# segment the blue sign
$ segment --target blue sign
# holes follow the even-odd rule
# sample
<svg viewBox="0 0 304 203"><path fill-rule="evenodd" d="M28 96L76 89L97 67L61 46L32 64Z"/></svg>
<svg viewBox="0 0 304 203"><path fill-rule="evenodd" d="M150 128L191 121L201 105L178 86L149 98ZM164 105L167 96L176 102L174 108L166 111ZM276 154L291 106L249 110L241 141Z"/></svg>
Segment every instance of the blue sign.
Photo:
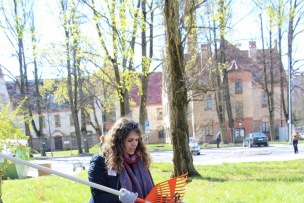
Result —
<svg viewBox="0 0 304 203"><path fill-rule="evenodd" d="M150 125L149 121L147 120L145 123L145 127L149 127Z"/></svg>
<svg viewBox="0 0 304 203"><path fill-rule="evenodd" d="M149 134L150 130L150 125L149 121L146 121L145 124L145 134Z"/></svg>

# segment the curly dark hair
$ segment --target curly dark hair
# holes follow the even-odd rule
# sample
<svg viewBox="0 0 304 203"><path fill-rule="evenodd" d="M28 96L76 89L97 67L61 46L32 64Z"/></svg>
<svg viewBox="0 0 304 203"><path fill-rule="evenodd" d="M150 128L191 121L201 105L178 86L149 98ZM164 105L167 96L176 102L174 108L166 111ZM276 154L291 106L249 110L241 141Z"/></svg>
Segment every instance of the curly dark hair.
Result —
<svg viewBox="0 0 304 203"><path fill-rule="evenodd" d="M123 164L125 151L124 150L125 146L124 142L128 136L131 131L136 132L139 136L138 144L135 152L140 158L148 169L151 163L151 158L144 143L142 139L142 135L139 124L135 122L131 119L127 117L123 117L117 120L113 126L105 136L105 141L101 148L101 153L105 156L106 164L108 170L114 170L119 172L124 168Z"/></svg>

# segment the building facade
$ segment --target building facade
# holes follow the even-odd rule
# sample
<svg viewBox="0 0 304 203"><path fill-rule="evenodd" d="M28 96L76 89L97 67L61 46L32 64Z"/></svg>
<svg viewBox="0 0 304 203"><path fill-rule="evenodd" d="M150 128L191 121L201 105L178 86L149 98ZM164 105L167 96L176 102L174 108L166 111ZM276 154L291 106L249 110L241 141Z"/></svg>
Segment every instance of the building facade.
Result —
<svg viewBox="0 0 304 203"><path fill-rule="evenodd" d="M256 48L256 41L250 41L248 50L241 50L237 47L227 42L226 57L227 62L228 80L229 89L234 126L231 130L228 126L228 117L226 112L226 119L225 129L220 129L219 121L216 109L215 90L207 91L206 93L200 94L195 90L190 88L188 91L189 99L192 95L201 95L189 100L188 109L188 114L189 136L193 136L201 143L208 143L214 140L217 133L221 130L225 130L227 136L225 141L230 142L241 142L246 135L252 132L264 132L268 137L270 132L269 119L268 102L263 81L264 76L263 65L263 54L264 52L266 64L270 65L270 57L273 65L274 79L274 88L273 92L274 104L274 120L276 140L280 139L283 132L282 140L286 141L287 125L282 109L280 71L278 53L276 49L276 42L274 47L263 51ZM214 56L211 52L210 45L201 45L201 51L200 62L197 66L197 70L194 70L195 74L190 77L197 77L197 81L204 83L208 83L204 78L198 74L202 70L206 70L210 64L214 63ZM163 90L162 95L163 99L164 127L166 134L166 142L170 143L170 115L168 97L167 93L170 85L164 78L163 82ZM288 98L287 97L287 81L285 76L283 83L284 98ZM164 67L163 74L163 78L169 77L167 70ZM266 74L269 74L270 69L267 69ZM189 83L191 83L191 78L188 77ZM285 99L285 104L287 104L287 99Z"/></svg>
<svg viewBox="0 0 304 203"><path fill-rule="evenodd" d="M147 112L146 124L145 140L148 143L165 143L165 136L163 116L162 95L162 72L155 72L150 74L148 81L147 98L146 110ZM131 107L131 116L134 120L139 121L140 97L139 92L137 87L133 87L130 93L130 98L134 101L135 105Z"/></svg>
<svg viewBox="0 0 304 203"><path fill-rule="evenodd" d="M33 130L31 130L31 137L29 141L30 146L35 150L41 150L42 146L47 151L52 151L77 149L78 147L74 124L71 112L68 104L56 104L54 95L49 93L43 102L42 114L43 126L43 138L38 138ZM145 127L149 130L144 134L146 143L164 143L164 138L163 123L161 94L162 76L161 72L151 73L148 82L147 115L147 120L148 126ZM16 82L5 82L3 75L0 79L0 90L1 102L5 105L8 101L12 101L12 107L16 108L19 102L20 91ZM81 135L81 144L84 149L91 147L99 142L99 135L90 123L91 121L96 126L94 114L91 114L86 126L87 134L85 135ZM97 120L102 133L106 133L111 127L114 121L119 118L119 108L117 108L115 112L116 118L113 118L111 122L103 122L101 105L95 105L96 115ZM129 116L137 122L139 119L139 114L140 96L137 87L134 86L130 92L130 98L136 103L131 108L131 113ZM38 124L38 116L37 112L33 111L33 119L36 124ZM80 114L77 118L81 119Z"/></svg>
<svg viewBox="0 0 304 203"><path fill-rule="evenodd" d="M228 121L226 124L226 129L221 129L226 131L228 142L241 142L246 135L252 132L262 132L269 136L269 121L268 102L263 83L261 81L263 77L262 50L257 50L255 41L250 41L248 50L240 50L236 47L230 44L227 49L228 75L228 81L232 112L234 121L234 125L233 129L228 129ZM203 95L199 101L191 101L189 107L190 118L189 123L191 134L201 142L207 143L215 139L216 132L221 131L216 110L216 104L214 96L214 93L210 92ZM278 61L276 57L274 67L275 74L274 83L274 91L273 95L274 101L274 117L276 140L278 140L280 128L286 128L286 121L282 111L281 91L280 86ZM285 84L284 89L284 94L287 98L287 89ZM206 49L202 49L202 55L206 55ZM202 57L202 60L206 59L208 57ZM277 51L274 47L273 52ZM206 64L204 61L200 64ZM226 121L227 119L227 112L226 114Z"/></svg>

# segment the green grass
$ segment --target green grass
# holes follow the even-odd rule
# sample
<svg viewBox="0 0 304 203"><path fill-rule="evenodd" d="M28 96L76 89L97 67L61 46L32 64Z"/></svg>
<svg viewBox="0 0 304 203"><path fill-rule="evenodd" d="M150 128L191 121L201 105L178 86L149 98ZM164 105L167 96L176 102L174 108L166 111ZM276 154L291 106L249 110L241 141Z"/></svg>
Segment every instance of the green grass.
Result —
<svg viewBox="0 0 304 203"><path fill-rule="evenodd" d="M245 163L238 163L217 165L195 166L202 177L192 177L191 182L187 184L184 200L187 203L199 203L203 202L212 203L258 203L262 202L269 203L275 202L275 203L304 202L304 175L303 170L304 160L295 160L293 161L271 162ZM90 197L90 192L89 187L66 179L55 176L46 176L42 177L20 180L4 180L2 186L2 198L4 202L16 203L21 202L42 203L64 203L68 202L79 203L87 202ZM158 183L169 179L173 168L172 164L168 163L153 163L151 170L154 182ZM79 174L79 177L87 180L87 170Z"/></svg>

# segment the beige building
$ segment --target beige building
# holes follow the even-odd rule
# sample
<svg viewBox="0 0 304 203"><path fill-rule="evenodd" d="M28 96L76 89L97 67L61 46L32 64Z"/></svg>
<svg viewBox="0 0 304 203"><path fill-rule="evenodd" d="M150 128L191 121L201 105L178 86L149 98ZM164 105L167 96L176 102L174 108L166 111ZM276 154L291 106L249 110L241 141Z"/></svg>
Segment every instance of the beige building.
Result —
<svg viewBox="0 0 304 203"><path fill-rule="evenodd" d="M42 145L47 151L52 151L74 149L78 148L74 125L71 113L69 106L65 104L61 105L54 102L54 97L51 93L44 101L42 114L43 118L43 132L44 136L41 140L37 137L33 130L31 130L31 139L29 139L29 143L32 148L36 150L41 150ZM159 143L164 142L164 137L161 94L162 76L161 72L151 73L149 78L148 87L147 110L147 123L149 123L148 130L145 134L145 138L148 143ZM18 86L15 82L5 82L2 74L0 74L0 86L2 83L2 87L0 90L1 101L11 101L14 107L16 107L20 101L19 97L20 93ZM85 148L93 146L99 142L99 136L93 126L87 123L86 127L87 131L87 135L81 135L81 144L85 150ZM136 87L133 87L129 95L136 105L131 108L131 117L138 122L139 116L139 108L140 96ZM113 122L108 121L103 125L101 105L96 105L95 108L97 113L96 114L101 130L105 133L109 130ZM116 113L112 119L114 122L119 116L119 109L116 109ZM33 111L33 116L35 123L38 123L38 115ZM90 121L94 122L95 120L92 113ZM30 87L33 83L30 81Z"/></svg>
<svg viewBox="0 0 304 203"><path fill-rule="evenodd" d="M253 132L263 132L269 136L269 120L268 103L263 82L263 77L262 50L256 48L256 41L250 41L248 50L241 50L235 46L228 44L226 53L226 57L228 65L228 79L232 111L234 122L233 130L228 128L228 123L226 123L226 129L228 142L241 142L246 134ZM214 91L211 91L189 102L188 109L189 136L193 136L201 142L207 143L215 139L215 135L220 129L216 108ZM274 48L265 50L266 56L266 63L270 64L270 54L272 50L273 56L272 61L274 65L274 120L276 139L279 139L281 133L287 133L286 126L286 121L282 110L282 106L280 84L280 70L276 43L274 43ZM163 91L162 95L163 99L164 127L166 134L166 142L170 142L170 115L168 103L168 97L166 93L170 86L164 79L163 86ZM202 48L200 68L203 70L208 61L212 56L209 51L210 45L202 45ZM287 98L287 82L285 78L284 82L284 98ZM169 77L165 69L163 72L164 78ZM188 92L190 96L196 93L193 90ZM287 105L287 99L285 99L285 105ZM267 74L269 73L269 67Z"/></svg>
<svg viewBox="0 0 304 203"><path fill-rule="evenodd" d="M299 75L295 75L292 80L292 89L291 93L292 109L293 114L292 115L293 118L292 119L295 126L296 127L300 130L300 132L304 133L304 116L303 112L304 104L304 75L302 74L297 74Z"/></svg>
<svg viewBox="0 0 304 203"><path fill-rule="evenodd" d="M145 139L147 143L164 143L165 141L164 123L163 119L162 96L161 94L162 90L162 72L151 73L149 77L148 84L147 103L146 107L147 113ZM137 121L139 120L139 114L140 96L137 88L131 88L130 95L131 99L135 102L135 106L131 107L131 114L133 119Z"/></svg>
<svg viewBox="0 0 304 203"><path fill-rule="evenodd" d="M228 129L228 123L226 123L227 128L226 129L228 142L241 142L246 134L253 132L263 132L267 135L269 135L269 116L267 98L261 80L263 75L261 59L262 51L257 49L255 41L249 41L249 50L240 50L236 47L230 44L227 51L228 69L228 75L229 87L234 123L234 129ZM202 142L209 142L215 138L216 133L220 130L217 113L216 112L214 93L210 92L211 93L205 94L201 97L201 101L192 101L189 106L189 111L190 117L189 123L191 134ZM274 94L275 110L274 114L275 126L275 131L278 140L279 132L279 128L286 127L286 122L282 112L281 93L280 88L278 59L275 62L275 77ZM287 91L285 86L285 98L287 95ZM269 49L265 51L269 54ZM202 51L202 55L207 54ZM277 53L275 48L272 50ZM203 60L202 64L205 64Z"/></svg>

